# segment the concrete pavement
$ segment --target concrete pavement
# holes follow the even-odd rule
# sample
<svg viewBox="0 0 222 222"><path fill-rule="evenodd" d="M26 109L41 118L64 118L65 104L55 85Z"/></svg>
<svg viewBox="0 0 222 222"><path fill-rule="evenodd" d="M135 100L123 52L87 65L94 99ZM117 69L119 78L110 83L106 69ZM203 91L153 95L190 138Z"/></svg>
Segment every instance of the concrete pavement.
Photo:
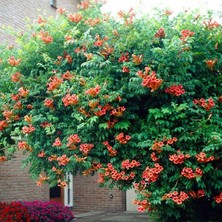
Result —
<svg viewBox="0 0 222 222"><path fill-rule="evenodd" d="M114 212L94 211L89 211L91 212L79 213L75 214L75 211L74 214L75 218L74 218L73 222L152 222L149 218L147 213L131 212L126 211L122 212Z"/></svg>

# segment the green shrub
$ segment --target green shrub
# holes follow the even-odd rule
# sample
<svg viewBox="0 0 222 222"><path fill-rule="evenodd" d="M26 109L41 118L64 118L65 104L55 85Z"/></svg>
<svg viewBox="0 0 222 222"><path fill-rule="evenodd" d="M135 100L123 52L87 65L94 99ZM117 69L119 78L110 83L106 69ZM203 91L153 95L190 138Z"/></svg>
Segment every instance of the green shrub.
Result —
<svg viewBox="0 0 222 222"><path fill-rule="evenodd" d="M17 43L19 47L1 48L1 112L0 130L2 161L9 159L17 148L28 154L26 164L31 164L30 171L35 178L39 177L37 184L48 182L53 186L57 183L61 186L67 185L61 174L81 171L85 175L99 172L99 184L111 187L115 185L123 189L135 186L138 191L138 197L135 201L141 211L148 210L159 213L159 221L200 221L218 219L222 200L222 169L221 158L222 136L221 112L222 101L221 72L222 32L221 25L215 21L213 12L203 16L191 10L174 15L167 11L157 11L155 15L137 18L132 10L119 13L120 21L100 12L101 3L85 2L81 4L78 13L69 13L62 9L58 9L60 14L56 19L40 17L23 35L18 36Z"/></svg>

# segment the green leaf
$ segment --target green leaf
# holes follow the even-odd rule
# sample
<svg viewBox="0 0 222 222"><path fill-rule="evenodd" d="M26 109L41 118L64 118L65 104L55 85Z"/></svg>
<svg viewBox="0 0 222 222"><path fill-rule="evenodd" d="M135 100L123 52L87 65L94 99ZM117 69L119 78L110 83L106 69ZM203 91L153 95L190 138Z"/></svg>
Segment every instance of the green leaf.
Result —
<svg viewBox="0 0 222 222"><path fill-rule="evenodd" d="M107 129L108 128L108 124L106 123L100 123L99 126L100 129Z"/></svg>
<svg viewBox="0 0 222 222"><path fill-rule="evenodd" d="M114 129L121 130L125 129L126 131L130 126L130 122L128 121L120 121L122 122L118 122L114 125Z"/></svg>

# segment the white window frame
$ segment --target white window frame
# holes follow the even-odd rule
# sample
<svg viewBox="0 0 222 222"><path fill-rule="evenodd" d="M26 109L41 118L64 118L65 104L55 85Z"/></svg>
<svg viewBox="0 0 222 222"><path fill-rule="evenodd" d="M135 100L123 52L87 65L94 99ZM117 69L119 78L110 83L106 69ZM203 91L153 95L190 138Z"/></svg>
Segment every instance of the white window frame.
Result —
<svg viewBox="0 0 222 222"><path fill-rule="evenodd" d="M70 172L66 174L66 178L68 182L67 181L67 185L64 189L64 205L69 207L73 207L73 177L72 172L71 174Z"/></svg>

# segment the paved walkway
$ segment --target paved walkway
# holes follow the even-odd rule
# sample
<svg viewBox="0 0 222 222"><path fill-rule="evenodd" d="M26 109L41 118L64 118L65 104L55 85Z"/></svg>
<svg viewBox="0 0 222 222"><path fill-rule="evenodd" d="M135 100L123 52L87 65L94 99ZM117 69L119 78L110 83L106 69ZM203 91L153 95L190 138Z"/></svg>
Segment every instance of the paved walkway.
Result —
<svg viewBox="0 0 222 222"><path fill-rule="evenodd" d="M112 212L94 211L90 211L90 212L75 214L75 211L74 213L75 217L73 221L74 222L151 222L153 221L149 220L147 213L129 212L125 211L123 212L110 213Z"/></svg>

